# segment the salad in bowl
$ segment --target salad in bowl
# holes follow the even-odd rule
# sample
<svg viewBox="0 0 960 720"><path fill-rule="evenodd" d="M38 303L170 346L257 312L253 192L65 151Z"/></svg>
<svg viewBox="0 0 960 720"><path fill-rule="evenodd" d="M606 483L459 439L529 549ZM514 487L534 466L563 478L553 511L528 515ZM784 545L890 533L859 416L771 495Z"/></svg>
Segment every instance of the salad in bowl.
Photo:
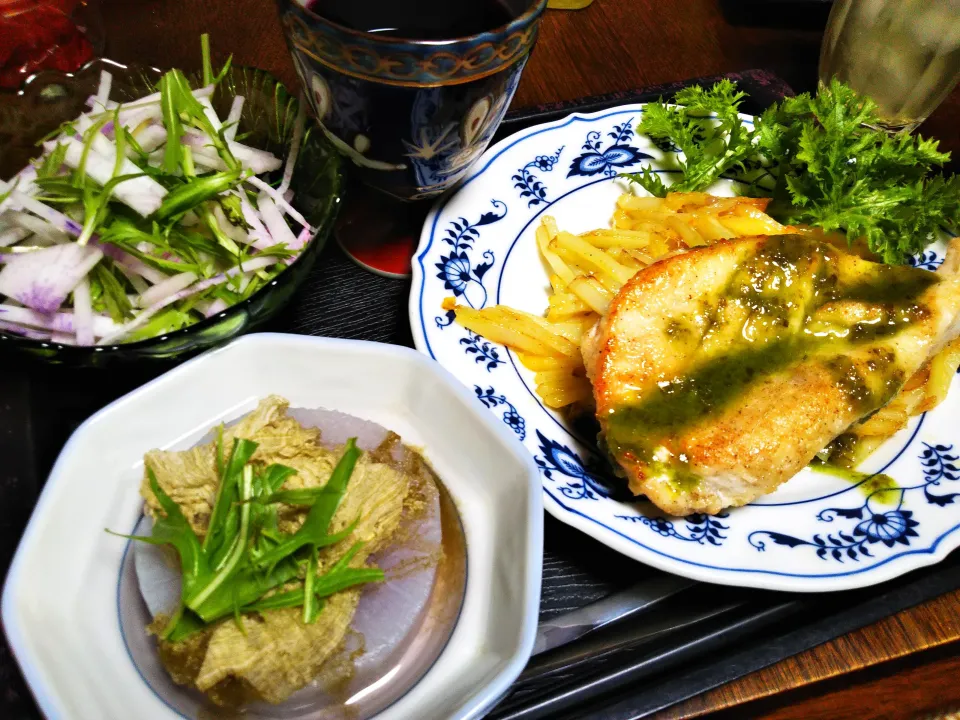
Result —
<svg viewBox="0 0 960 720"><path fill-rule="evenodd" d="M179 70L134 69L99 60L73 77L47 73L34 77L24 90L42 105L53 102L61 116L52 132L34 139L36 156L6 181L0 180L0 343L71 364L97 364L114 357L166 358L208 347L264 321L281 308L307 274L326 237L339 204L340 168L335 151L308 124L304 108L277 81L262 71L226 65L215 73L204 35L202 72L193 77ZM35 136L45 128L34 124Z"/></svg>

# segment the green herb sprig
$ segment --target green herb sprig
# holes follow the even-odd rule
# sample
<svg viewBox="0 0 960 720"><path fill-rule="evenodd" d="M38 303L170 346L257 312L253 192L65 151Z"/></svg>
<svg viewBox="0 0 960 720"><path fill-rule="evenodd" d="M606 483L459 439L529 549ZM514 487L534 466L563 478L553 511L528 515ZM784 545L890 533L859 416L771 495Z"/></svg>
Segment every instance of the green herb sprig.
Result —
<svg viewBox="0 0 960 720"><path fill-rule="evenodd" d="M761 167L776 180L772 191L755 182L745 182L743 193L774 198L766 211L783 224L804 224L845 233L851 243L863 237L871 250L888 263L899 263L922 251L942 228L955 233L960 202L960 180L955 176L945 177L937 171L949 161L950 154L939 151L937 142L908 134L891 135L881 129L876 104L836 80L813 96L804 94L781 101L764 112L751 130L737 114L745 95L724 79L709 89L694 87L677 92L675 107L661 102L648 104L638 130L658 141L672 143L680 150L678 179L668 187L649 166L625 176L659 198L671 191L704 191L721 176L746 179L746 166Z"/></svg>
<svg viewBox="0 0 960 720"><path fill-rule="evenodd" d="M731 81L724 79L708 90L698 86L687 87L676 94L676 105L667 105L662 101L648 104L637 131L660 141L671 141L684 156L678 158L680 177L669 189L673 191L693 191L708 187L723 174L742 165L743 161L755 152L753 145L754 132L745 125L739 116L739 107L746 95L738 90ZM666 196L667 188L647 166L639 173L626 176L660 198Z"/></svg>
<svg viewBox="0 0 960 720"><path fill-rule="evenodd" d="M876 104L835 80L815 96L805 94L785 100L767 110L758 121L758 151L777 162L777 184L769 213L785 224L810 224L828 231L844 231L850 240L865 238L870 248L888 263L902 263L907 256L921 252L934 239L940 226L954 231L960 195L960 181L954 176L946 178L933 172L950 160L950 154L938 151L938 142L906 134L891 135L880 129Z"/></svg>
<svg viewBox="0 0 960 720"><path fill-rule="evenodd" d="M363 545L358 542L322 575L318 571L318 549L344 541L354 532L356 521L338 533L329 533L329 525L344 496L360 453L353 438L347 441L345 450L326 485L308 492L279 490L295 470L279 464L264 467L252 461L258 443L236 438L228 456L224 455L222 428L216 442L216 463L220 479L206 534L201 542L178 506L160 486L151 468L147 467L148 481L164 515L156 517L152 536L129 536L136 541L174 546L180 558L182 578L181 606L160 635L174 643L231 614L240 620L243 613L302 606L304 623L316 622L325 597L350 587L383 579L383 572L376 568L352 568L347 565ZM294 534L281 533L277 527L277 504L289 497L284 493L295 493L296 504L310 507L303 524ZM302 576L301 586L291 590L275 591Z"/></svg>

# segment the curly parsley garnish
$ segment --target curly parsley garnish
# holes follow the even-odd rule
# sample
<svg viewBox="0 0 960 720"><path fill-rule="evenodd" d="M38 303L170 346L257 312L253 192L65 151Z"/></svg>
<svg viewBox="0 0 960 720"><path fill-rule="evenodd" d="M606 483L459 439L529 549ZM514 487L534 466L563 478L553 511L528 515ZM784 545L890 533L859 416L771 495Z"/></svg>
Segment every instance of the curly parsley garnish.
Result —
<svg viewBox="0 0 960 720"><path fill-rule="evenodd" d="M946 177L936 172L951 156L938 150L938 142L907 134L892 135L880 129L876 104L836 80L813 96L806 94L786 99L766 110L751 131L736 114L744 95L725 79L708 90L698 87L683 90L675 97L680 106L669 106L661 102L649 104L639 130L659 141L670 140L681 152L679 178L668 190L693 191L705 189L722 175L739 177L747 160L758 160L777 179L768 213L784 224L804 224L845 233L850 241L865 238L871 250L889 263L898 263L921 250L934 239L940 227L954 233L960 208L960 180L955 176ZM668 189L648 167L628 177L656 196L664 196ZM772 195L754 182L745 191L752 195Z"/></svg>
<svg viewBox="0 0 960 720"><path fill-rule="evenodd" d="M672 143L683 155L677 158L682 176L668 188L674 192L690 192L708 187L727 171L742 165L743 161L755 152L753 141L754 132L745 126L737 110L746 95L736 89L735 84L726 79L717 83L708 91L698 85L686 88L675 94L678 105L669 106L661 102L647 104L642 120L637 129L657 141ZM626 176L660 198L666 195L667 188L647 166L640 172Z"/></svg>

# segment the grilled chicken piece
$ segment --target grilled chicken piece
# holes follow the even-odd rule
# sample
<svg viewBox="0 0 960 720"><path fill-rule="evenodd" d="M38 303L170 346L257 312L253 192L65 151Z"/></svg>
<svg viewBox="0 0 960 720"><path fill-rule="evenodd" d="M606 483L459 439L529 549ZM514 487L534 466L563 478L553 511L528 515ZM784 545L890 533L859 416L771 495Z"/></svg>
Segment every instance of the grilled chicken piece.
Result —
<svg viewBox="0 0 960 720"><path fill-rule="evenodd" d="M637 273L622 289L582 345L585 364L594 389L602 443L627 476L632 493L644 495L669 514L715 513L726 507L743 505L775 489L811 462L817 453L853 424L885 405L929 358L960 333L960 242L956 239L940 272L874 263L837 248L812 235L785 235L725 241L663 260Z"/></svg>

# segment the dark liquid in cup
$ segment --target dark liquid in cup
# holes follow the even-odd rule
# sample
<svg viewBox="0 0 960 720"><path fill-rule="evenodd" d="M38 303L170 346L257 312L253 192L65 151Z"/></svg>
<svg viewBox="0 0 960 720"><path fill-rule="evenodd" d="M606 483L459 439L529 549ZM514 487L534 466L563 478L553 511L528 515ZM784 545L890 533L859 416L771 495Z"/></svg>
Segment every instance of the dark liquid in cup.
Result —
<svg viewBox="0 0 960 720"><path fill-rule="evenodd" d="M528 0L304 0L307 8L320 16L350 29L412 40L433 40L452 39L481 33L501 27L520 15L534 3Z"/></svg>

